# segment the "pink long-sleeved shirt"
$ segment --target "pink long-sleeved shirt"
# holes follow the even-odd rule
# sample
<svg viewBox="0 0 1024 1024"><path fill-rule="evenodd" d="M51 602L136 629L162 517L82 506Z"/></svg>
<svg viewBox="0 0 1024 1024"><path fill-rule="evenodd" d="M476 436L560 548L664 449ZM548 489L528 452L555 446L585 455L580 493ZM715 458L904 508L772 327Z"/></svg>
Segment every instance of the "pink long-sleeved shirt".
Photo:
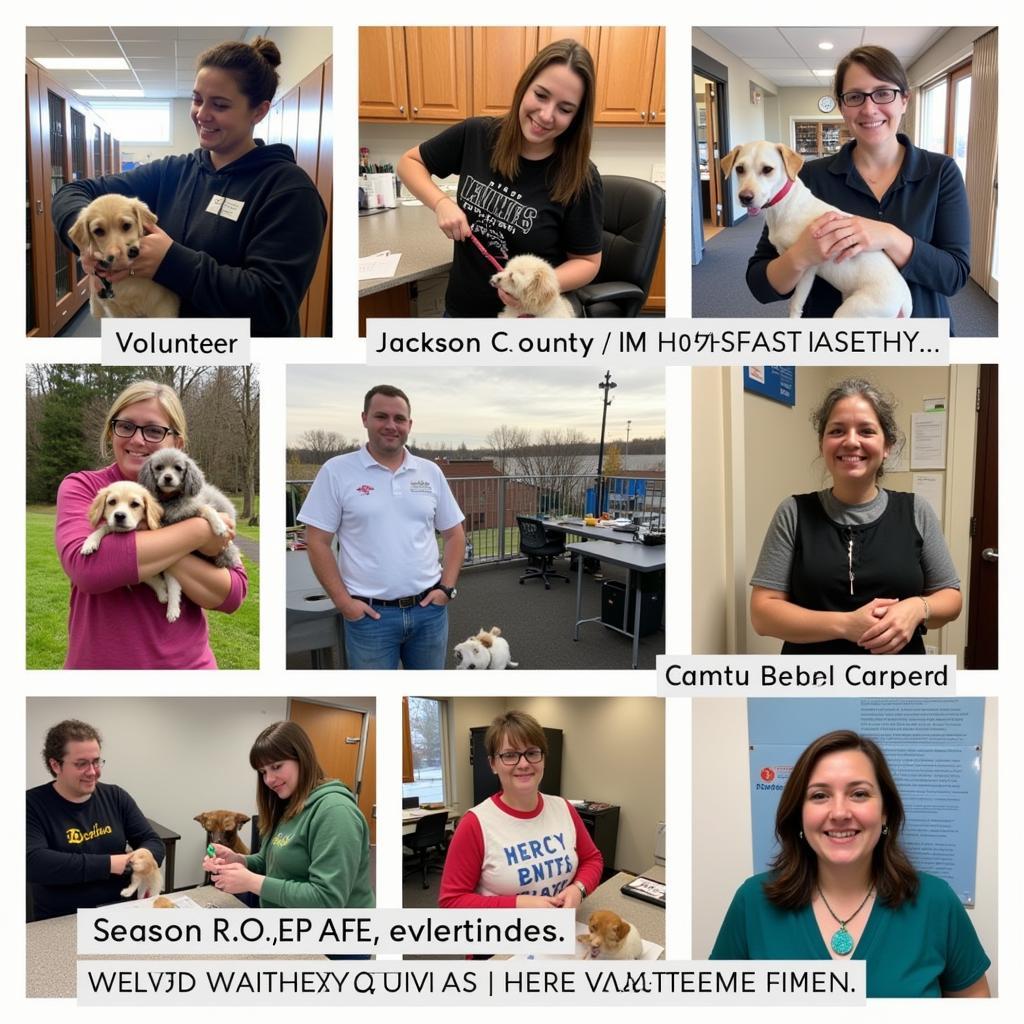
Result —
<svg viewBox="0 0 1024 1024"><path fill-rule="evenodd" d="M166 606L160 603L152 589L139 581L135 533L107 534L96 553L84 557L79 550L93 528L88 519L89 507L100 489L123 478L115 464L100 470L72 473L61 482L57 498L56 546L61 564L71 583L66 669L217 669L217 663L209 645L207 621L203 609L183 595L181 617L171 624L166 618ZM230 593L217 611L235 612L245 598L248 584L245 569L232 568Z"/></svg>

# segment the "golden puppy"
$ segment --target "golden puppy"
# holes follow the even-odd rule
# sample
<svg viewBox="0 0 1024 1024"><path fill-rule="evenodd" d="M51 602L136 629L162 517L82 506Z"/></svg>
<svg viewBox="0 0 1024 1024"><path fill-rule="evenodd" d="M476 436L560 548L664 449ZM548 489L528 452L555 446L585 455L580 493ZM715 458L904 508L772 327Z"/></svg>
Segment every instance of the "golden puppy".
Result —
<svg viewBox="0 0 1024 1024"><path fill-rule="evenodd" d="M506 307L498 314L498 318L536 317L541 318L574 318L573 307L561 294L554 270L544 259L531 255L521 255L512 258L501 272L492 276L490 282L493 287L499 287L519 302L519 308Z"/></svg>
<svg viewBox="0 0 1024 1024"><path fill-rule="evenodd" d="M121 891L121 896L127 898L137 894L137 899L144 899L158 896L162 890L162 878L159 867L153 855L148 849L140 848L135 850L129 855L128 863L132 870L131 882L128 887Z"/></svg>
<svg viewBox="0 0 1024 1024"><path fill-rule="evenodd" d="M100 268L111 272L130 270L132 261L138 256L145 229L156 225L157 218L142 200L117 194L99 196L83 209L67 234L81 254L88 254L99 262ZM148 278L130 276L114 285L100 277L103 289L91 293L91 312L94 317L177 317L179 309L179 297L163 286Z"/></svg>
<svg viewBox="0 0 1024 1024"><path fill-rule="evenodd" d="M588 923L590 950L590 959L639 959L642 953L642 940L635 926L610 911L602 910L591 913Z"/></svg>
<svg viewBox="0 0 1024 1024"><path fill-rule="evenodd" d="M110 533L124 533L142 529L158 529L161 524L163 509L159 501L142 485L129 481L117 481L98 492L89 509L89 521L96 529L87 537L79 552L85 557L97 551L104 537ZM142 581L153 589L161 603L167 605L166 618L172 623L180 616L181 598L181 585L174 577L162 573Z"/></svg>
<svg viewBox="0 0 1024 1024"><path fill-rule="evenodd" d="M165 908L176 909L176 904L171 900L164 896L158 896L153 903L153 908Z"/></svg>
<svg viewBox="0 0 1024 1024"><path fill-rule="evenodd" d="M208 841L226 846L235 853L248 854L249 850L247 846L238 835L238 829L250 821L250 816L241 813L224 810L203 811L193 819L207 831Z"/></svg>

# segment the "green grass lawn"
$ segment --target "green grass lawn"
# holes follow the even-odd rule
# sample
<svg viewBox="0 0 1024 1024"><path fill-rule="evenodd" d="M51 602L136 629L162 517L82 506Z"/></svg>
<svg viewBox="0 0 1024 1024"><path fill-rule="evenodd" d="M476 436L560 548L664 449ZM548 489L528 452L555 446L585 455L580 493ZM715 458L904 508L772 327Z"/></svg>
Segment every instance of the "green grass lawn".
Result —
<svg viewBox="0 0 1024 1024"><path fill-rule="evenodd" d="M54 545L55 506L28 506L26 510L26 664L29 669L59 669L63 666L67 645L67 621L70 585L60 565ZM259 567L247 557L245 564L249 580L248 596L240 609L232 615L209 613L211 647L221 669L255 669L259 667ZM238 530L240 535L259 542L259 528L240 524Z"/></svg>

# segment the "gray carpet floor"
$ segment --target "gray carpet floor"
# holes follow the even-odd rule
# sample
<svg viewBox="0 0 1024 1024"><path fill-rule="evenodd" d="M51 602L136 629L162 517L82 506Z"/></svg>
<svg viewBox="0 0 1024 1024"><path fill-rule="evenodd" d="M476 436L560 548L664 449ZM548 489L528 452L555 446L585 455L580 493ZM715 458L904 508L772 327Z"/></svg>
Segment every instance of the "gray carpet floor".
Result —
<svg viewBox="0 0 1024 1024"><path fill-rule="evenodd" d="M734 317L783 318L786 314L786 303L760 304L750 293L745 284L746 267L764 227L763 218L747 218L735 226L721 231L706 243L702 262L692 268L692 314L693 318ZM949 300L956 335L960 337L998 337L998 305L972 279L965 288Z"/></svg>

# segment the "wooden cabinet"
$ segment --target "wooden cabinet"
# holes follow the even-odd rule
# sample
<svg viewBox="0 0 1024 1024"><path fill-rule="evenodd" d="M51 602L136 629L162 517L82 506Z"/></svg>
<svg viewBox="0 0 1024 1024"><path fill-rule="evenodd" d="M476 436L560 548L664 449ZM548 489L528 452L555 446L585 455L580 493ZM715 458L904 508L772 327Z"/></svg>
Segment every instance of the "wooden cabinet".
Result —
<svg viewBox="0 0 1024 1024"><path fill-rule="evenodd" d="M665 30L654 27L611 27L601 29L598 52L596 56L597 72L595 122L601 124L644 125L653 121L664 123L664 53L661 38ZM656 70L660 72L660 82L656 82Z"/></svg>
<svg viewBox="0 0 1024 1024"><path fill-rule="evenodd" d="M794 148L800 155L810 158L816 158L837 153L842 146L852 138L844 122L835 120L827 121L806 119L794 122Z"/></svg>
<svg viewBox="0 0 1024 1024"><path fill-rule="evenodd" d="M405 29L392 27L359 27L359 119L381 121L408 121L409 117L405 38Z"/></svg>
<svg viewBox="0 0 1024 1024"><path fill-rule="evenodd" d="M473 79L473 113L477 116L502 116L509 109L517 83L524 69L538 52L538 28L483 27L472 29Z"/></svg>
<svg viewBox="0 0 1024 1024"><path fill-rule="evenodd" d="M666 308L666 233L663 231L656 265L648 295L643 307L644 312L661 311L663 315Z"/></svg>
<svg viewBox="0 0 1024 1024"><path fill-rule="evenodd" d="M107 127L93 110L50 77L34 62L26 61L26 232L27 306L26 328L27 334L54 337L88 298L88 283L71 251L62 244L52 226L52 198L59 188L71 181L113 172L120 147Z"/></svg>
<svg viewBox="0 0 1024 1024"><path fill-rule="evenodd" d="M411 120L415 122L460 121L469 116L470 107L469 58L469 43L470 29L458 27L419 27L405 29L410 110Z"/></svg>

